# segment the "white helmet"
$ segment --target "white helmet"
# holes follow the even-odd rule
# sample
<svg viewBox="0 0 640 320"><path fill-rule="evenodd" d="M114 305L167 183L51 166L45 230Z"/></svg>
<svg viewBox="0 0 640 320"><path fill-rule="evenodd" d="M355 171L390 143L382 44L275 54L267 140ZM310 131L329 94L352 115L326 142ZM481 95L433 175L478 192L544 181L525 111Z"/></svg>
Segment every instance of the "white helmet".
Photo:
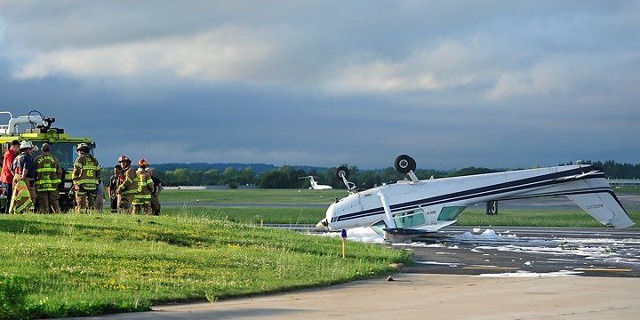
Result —
<svg viewBox="0 0 640 320"><path fill-rule="evenodd" d="M34 145L29 141L24 140L26 141L21 141L19 148L21 150L30 149L34 149Z"/></svg>
<svg viewBox="0 0 640 320"><path fill-rule="evenodd" d="M90 146L86 143L80 143L79 145L78 143L76 150L78 151L82 151L89 152L90 150Z"/></svg>

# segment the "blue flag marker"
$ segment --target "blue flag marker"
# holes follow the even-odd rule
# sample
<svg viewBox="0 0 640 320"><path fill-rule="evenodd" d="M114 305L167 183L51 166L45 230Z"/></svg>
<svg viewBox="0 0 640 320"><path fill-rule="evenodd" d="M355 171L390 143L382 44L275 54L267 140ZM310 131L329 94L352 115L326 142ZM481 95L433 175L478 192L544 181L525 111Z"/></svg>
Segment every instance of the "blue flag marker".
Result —
<svg viewBox="0 0 640 320"><path fill-rule="evenodd" d="M341 232L341 237L342 249L342 253L343 259L346 258L346 250L345 241L347 237L347 233L346 229L342 229Z"/></svg>

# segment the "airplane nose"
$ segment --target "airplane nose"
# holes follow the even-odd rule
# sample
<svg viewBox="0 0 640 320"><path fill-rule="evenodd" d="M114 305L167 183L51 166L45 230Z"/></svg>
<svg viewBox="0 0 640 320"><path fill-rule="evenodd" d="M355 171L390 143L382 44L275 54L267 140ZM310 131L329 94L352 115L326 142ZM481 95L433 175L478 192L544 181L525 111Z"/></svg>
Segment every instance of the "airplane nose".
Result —
<svg viewBox="0 0 640 320"><path fill-rule="evenodd" d="M329 222L333 218L334 212L334 204L331 204L327 210L325 216L325 218L321 220L317 223L316 227L319 228L330 231Z"/></svg>
<svg viewBox="0 0 640 320"><path fill-rule="evenodd" d="M326 230L328 230L328 222L326 218L325 218L321 220L316 224L316 228Z"/></svg>

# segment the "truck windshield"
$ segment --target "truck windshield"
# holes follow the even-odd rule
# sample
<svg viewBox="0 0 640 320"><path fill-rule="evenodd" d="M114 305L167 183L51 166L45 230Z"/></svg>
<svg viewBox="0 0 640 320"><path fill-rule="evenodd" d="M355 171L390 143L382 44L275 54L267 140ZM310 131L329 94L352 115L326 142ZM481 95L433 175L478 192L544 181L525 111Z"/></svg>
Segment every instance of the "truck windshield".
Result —
<svg viewBox="0 0 640 320"><path fill-rule="evenodd" d="M78 143L66 142L60 142L51 144L51 152L59 161L62 168L68 169L73 167L74 162L77 157L76 147Z"/></svg>

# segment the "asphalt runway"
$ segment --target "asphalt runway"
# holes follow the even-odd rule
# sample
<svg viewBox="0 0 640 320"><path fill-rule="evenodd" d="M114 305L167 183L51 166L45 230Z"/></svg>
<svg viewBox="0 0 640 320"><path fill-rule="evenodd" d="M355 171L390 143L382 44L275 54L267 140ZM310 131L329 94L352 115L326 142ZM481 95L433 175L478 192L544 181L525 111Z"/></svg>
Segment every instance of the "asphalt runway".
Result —
<svg viewBox="0 0 640 320"><path fill-rule="evenodd" d="M395 244L396 248L410 249L414 252L415 265L407 268L404 272L428 274L462 274L466 275L499 274L512 275L538 273L542 274L554 273L587 276L622 277L640 277L640 230L636 229L568 228L493 227L489 228L450 227L436 237L422 241L408 244Z"/></svg>
<svg viewBox="0 0 640 320"><path fill-rule="evenodd" d="M495 274L504 274L510 276L529 274L557 274L612 277L640 277L640 229L577 228L513 227L483 227L479 228L452 226L420 239L391 244L383 242L382 236L376 234L369 228L352 229L348 231L350 241L377 243L401 250L411 250L416 264L405 268L402 272L426 274L472 275ZM305 233L330 235L337 237L338 233L329 233L320 232L312 225L266 225L270 227L285 228Z"/></svg>

